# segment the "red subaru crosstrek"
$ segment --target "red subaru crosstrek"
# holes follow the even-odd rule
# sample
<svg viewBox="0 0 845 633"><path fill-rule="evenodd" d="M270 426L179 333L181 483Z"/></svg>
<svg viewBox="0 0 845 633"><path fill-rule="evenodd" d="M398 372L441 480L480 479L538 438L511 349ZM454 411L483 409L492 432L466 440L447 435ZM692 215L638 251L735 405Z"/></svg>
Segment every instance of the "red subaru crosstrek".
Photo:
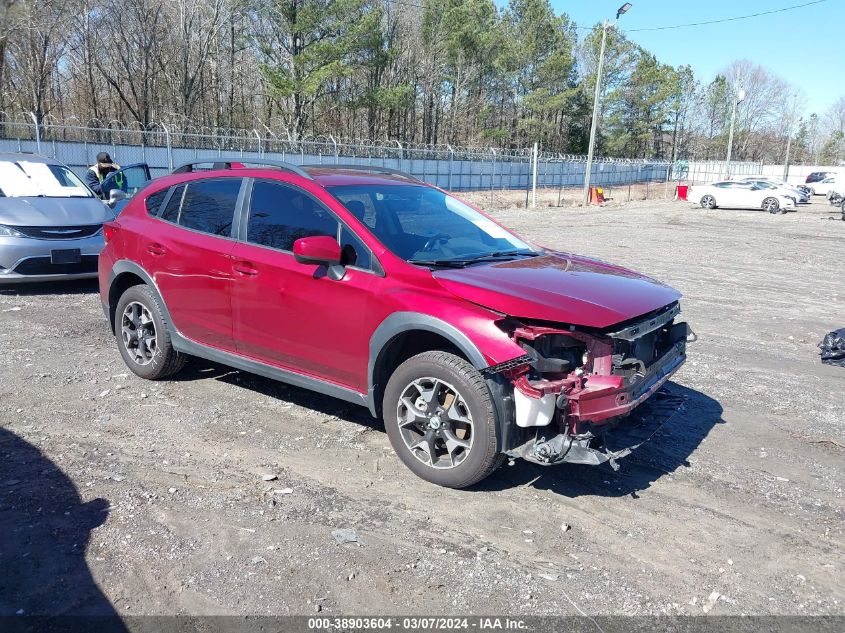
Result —
<svg viewBox="0 0 845 633"><path fill-rule="evenodd" d="M372 415L382 418L396 454L417 475L437 484L458 488L472 485L492 473L509 454L542 464L611 462L628 451L610 451L602 441L607 430L661 387L685 360L688 324L677 322L679 293L647 277L613 265L534 246L448 193L394 170L363 166L297 166L271 161L256 163L191 163L152 183L129 203L117 220L104 226L107 243L98 261L102 302L126 365L140 377L159 380L180 370L190 355L205 358L368 407Z"/></svg>

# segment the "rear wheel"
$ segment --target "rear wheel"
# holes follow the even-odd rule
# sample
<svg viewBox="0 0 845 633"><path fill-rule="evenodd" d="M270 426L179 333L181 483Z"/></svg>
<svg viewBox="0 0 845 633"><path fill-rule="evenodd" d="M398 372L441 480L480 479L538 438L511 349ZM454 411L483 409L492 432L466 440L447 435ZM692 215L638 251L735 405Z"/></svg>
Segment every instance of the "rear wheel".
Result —
<svg viewBox="0 0 845 633"><path fill-rule="evenodd" d="M780 205L777 199L773 197L768 197L763 200L762 207L765 210L773 214L777 214L780 209Z"/></svg>
<svg viewBox="0 0 845 633"><path fill-rule="evenodd" d="M707 209L714 209L716 206L716 202L713 196L708 194L702 197L700 201L701 207Z"/></svg>
<svg viewBox="0 0 845 633"><path fill-rule="evenodd" d="M169 326L164 315L164 311L154 293L146 285L138 285L128 288L119 299L115 313L115 333L121 355L131 371L142 378L153 380L164 378L177 372L183 367L187 359L185 355L176 351L171 344Z"/></svg>
<svg viewBox="0 0 845 633"><path fill-rule="evenodd" d="M505 456L496 452L497 432L495 412L491 394L483 377L472 365L456 355L441 351L430 351L414 356L400 365L392 375L385 389L383 405L385 427L393 448L405 465L421 478L439 485L454 488L465 488L487 477L501 465Z"/></svg>

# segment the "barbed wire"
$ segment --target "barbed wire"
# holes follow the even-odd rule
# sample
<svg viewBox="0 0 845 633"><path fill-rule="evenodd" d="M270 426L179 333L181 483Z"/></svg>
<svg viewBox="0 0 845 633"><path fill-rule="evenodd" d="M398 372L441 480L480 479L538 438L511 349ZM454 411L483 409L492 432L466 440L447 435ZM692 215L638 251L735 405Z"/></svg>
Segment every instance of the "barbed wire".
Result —
<svg viewBox="0 0 845 633"><path fill-rule="evenodd" d="M116 119L105 120L73 114L61 118L51 115L43 116L39 130L42 142L69 141L96 144L172 147L178 149L256 152L260 155L265 153L374 158L461 160L477 160L485 162L526 162L532 159L532 147L461 146L442 143L433 144L417 143L388 138L350 138L328 134L297 137L285 129L275 131L263 123L253 129L198 125L185 118L174 118L168 121L152 122L145 125L137 121L127 122ZM35 126L31 114L24 112L5 112L0 109L0 138L27 140L35 140ZM538 160L547 163L585 163L588 156L543 150L538 152ZM598 157L593 160L600 164L656 165L673 163L666 159L611 157Z"/></svg>

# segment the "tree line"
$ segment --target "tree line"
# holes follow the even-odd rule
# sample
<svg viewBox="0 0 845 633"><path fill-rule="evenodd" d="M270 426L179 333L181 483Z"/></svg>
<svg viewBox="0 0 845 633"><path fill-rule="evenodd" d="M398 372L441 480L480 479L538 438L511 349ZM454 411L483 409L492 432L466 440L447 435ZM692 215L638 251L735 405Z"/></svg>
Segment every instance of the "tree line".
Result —
<svg viewBox="0 0 845 633"><path fill-rule="evenodd" d="M296 138L320 136L398 140L404 143L521 148L537 141L546 152L586 153L602 26L578 26L565 14L555 13L548 0L512 0L501 10L490 0L0 0L0 112L33 112L39 120L129 121L146 128L163 121L219 128L270 130ZM668 66L616 29L608 30L597 153L601 155L637 158L724 158L735 86L742 85L748 96L737 109L734 158L783 163L790 137L792 162L832 162L845 158L845 96L828 113L805 115L800 92L767 69L747 61L738 61L704 84L688 66Z"/></svg>

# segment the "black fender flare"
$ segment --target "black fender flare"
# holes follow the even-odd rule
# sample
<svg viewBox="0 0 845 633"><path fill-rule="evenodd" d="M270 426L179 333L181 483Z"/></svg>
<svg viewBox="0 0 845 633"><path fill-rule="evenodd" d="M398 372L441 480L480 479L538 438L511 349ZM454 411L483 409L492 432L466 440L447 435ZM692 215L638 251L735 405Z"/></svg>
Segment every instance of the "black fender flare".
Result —
<svg viewBox="0 0 845 633"><path fill-rule="evenodd" d="M174 322L165 302L157 285L151 275L138 264L128 260L119 260L113 266L109 278L109 297L111 294L111 290L116 280L121 274L130 273L142 279L145 283L155 295L160 304L165 317L170 325L178 332L178 328ZM114 326L114 316L111 305L104 305L110 324L112 330Z"/></svg>
<svg viewBox="0 0 845 633"><path fill-rule="evenodd" d="M489 364L479 349L463 332L453 325L441 319L427 314L409 311L392 313L378 326L371 336L369 347L367 404L372 415L378 418L377 395L379 386L376 382L376 369L382 353L396 336L412 330L424 330L440 335L462 352L473 366L480 371L488 368ZM513 411L513 398L509 391L512 387L503 380L501 376L484 376L492 396L498 431L498 449L503 452L512 441L513 432L511 428L515 423Z"/></svg>

